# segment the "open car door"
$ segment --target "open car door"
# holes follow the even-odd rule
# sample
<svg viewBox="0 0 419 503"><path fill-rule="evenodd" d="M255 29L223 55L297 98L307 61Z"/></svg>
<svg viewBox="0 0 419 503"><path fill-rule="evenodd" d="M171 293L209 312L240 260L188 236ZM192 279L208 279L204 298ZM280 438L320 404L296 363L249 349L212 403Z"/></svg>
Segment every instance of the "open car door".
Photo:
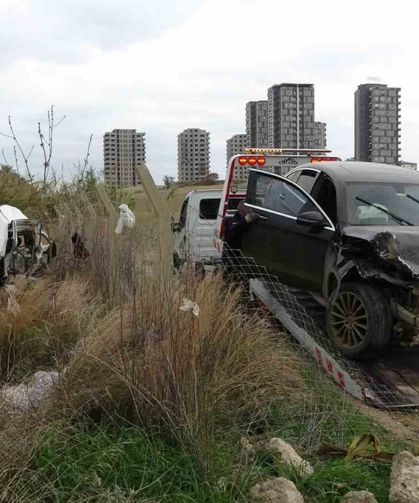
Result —
<svg viewBox="0 0 419 503"><path fill-rule="evenodd" d="M281 281L289 285L320 292L322 288L325 254L335 232L335 227L329 218L309 194L293 182L281 176L259 170L250 170L247 190L246 205L247 209L256 212L259 218L245 231L242 241L242 251L245 256L253 258L257 265L263 266Z"/></svg>

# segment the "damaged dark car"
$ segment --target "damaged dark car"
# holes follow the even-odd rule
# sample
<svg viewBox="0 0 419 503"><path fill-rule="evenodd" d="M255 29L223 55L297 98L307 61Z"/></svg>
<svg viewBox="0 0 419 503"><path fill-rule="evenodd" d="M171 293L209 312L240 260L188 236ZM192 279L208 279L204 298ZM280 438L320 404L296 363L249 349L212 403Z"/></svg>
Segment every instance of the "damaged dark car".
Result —
<svg viewBox="0 0 419 503"><path fill-rule="evenodd" d="M248 183L246 207L258 214L258 218L245 232L242 242L243 253L254 258L257 264L263 266L285 284L310 291L326 305L326 328L332 342L346 357L357 358L376 355L392 344L418 345L419 338L419 174L404 168L384 164L357 162L326 162L297 167L284 177L259 170L251 170Z"/></svg>

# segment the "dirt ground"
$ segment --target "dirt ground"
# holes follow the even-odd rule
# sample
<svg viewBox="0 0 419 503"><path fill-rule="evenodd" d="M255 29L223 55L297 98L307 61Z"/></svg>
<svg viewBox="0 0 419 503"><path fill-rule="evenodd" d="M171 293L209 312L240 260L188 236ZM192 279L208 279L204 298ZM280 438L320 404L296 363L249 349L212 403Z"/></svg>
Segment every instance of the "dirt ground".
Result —
<svg viewBox="0 0 419 503"><path fill-rule="evenodd" d="M379 424L396 438L408 443L419 446L419 410L403 411L396 411L380 410L367 405L355 399L353 399L354 404L361 410L363 414L369 417Z"/></svg>

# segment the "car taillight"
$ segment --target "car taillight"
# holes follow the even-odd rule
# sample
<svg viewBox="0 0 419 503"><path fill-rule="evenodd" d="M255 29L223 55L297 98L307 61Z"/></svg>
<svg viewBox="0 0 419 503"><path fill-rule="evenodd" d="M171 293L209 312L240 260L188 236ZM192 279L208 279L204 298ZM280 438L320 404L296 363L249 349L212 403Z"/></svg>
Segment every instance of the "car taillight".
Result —
<svg viewBox="0 0 419 503"><path fill-rule="evenodd" d="M340 161L341 159L337 157L311 157L310 160L311 163L315 163L331 161Z"/></svg>
<svg viewBox="0 0 419 503"><path fill-rule="evenodd" d="M242 166L247 164L247 162L248 158L246 157L239 157L239 164L242 165Z"/></svg>
<svg viewBox="0 0 419 503"><path fill-rule="evenodd" d="M255 166L257 162L257 158L252 156L253 157L248 157L248 164L251 166Z"/></svg>
<svg viewBox="0 0 419 503"><path fill-rule="evenodd" d="M262 166L266 164L266 158L263 156L258 156L257 159L257 164L260 166Z"/></svg>

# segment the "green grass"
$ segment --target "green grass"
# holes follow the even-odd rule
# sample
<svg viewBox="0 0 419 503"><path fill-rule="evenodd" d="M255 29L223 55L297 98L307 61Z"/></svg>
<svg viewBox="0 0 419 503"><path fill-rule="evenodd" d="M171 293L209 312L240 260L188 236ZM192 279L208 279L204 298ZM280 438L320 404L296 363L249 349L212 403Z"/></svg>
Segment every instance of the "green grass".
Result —
<svg viewBox="0 0 419 503"><path fill-rule="evenodd" d="M51 426L40 436L29 468L19 482L16 494L29 495L29 501L65 502L70 501L129 501L186 503L191 502L215 503L246 502L249 489L258 481L274 476L284 476L293 480L308 502L338 503L347 491L367 489L373 492L380 503L388 500L390 466L369 461L321 460L314 452L299 446L300 453L310 459L315 469L314 474L304 479L295 470L280 463L271 455L267 454L245 463L240 455L239 440L241 432L220 432L205 474L201 472L193 457L165 440L157 434L150 435L140 428L109 423L65 427L61 424ZM354 407L346 406L346 425L337 437L333 435L334 428L342 427L339 403L330 411L325 397L323 407L318 401L316 412L319 419L325 413L319 440L335 441L348 446L354 435L360 433L360 428L378 434L384 433L381 429L372 424ZM303 415L293 416L284 408L272 412L270 436L280 436L293 442L296 447L296 437L307 438L307 429L316 426Z"/></svg>
<svg viewBox="0 0 419 503"><path fill-rule="evenodd" d="M232 501L242 501L240 484L232 489L225 483L231 471L232 454L226 449L218 448L216 456L211 465L211 470L205 478L199 471L193 457L160 439L153 438L140 429L129 426L117 427L110 425L102 425L89 428L80 426L63 429L49 428L39 440L39 446L33 454L30 469L20 483L20 492L38 489L38 494L42 494L42 501L64 502L85 500L94 501L104 501L104 494L111 494L116 491L122 494L135 494L135 501L149 500L165 502L195 502L222 503Z"/></svg>

